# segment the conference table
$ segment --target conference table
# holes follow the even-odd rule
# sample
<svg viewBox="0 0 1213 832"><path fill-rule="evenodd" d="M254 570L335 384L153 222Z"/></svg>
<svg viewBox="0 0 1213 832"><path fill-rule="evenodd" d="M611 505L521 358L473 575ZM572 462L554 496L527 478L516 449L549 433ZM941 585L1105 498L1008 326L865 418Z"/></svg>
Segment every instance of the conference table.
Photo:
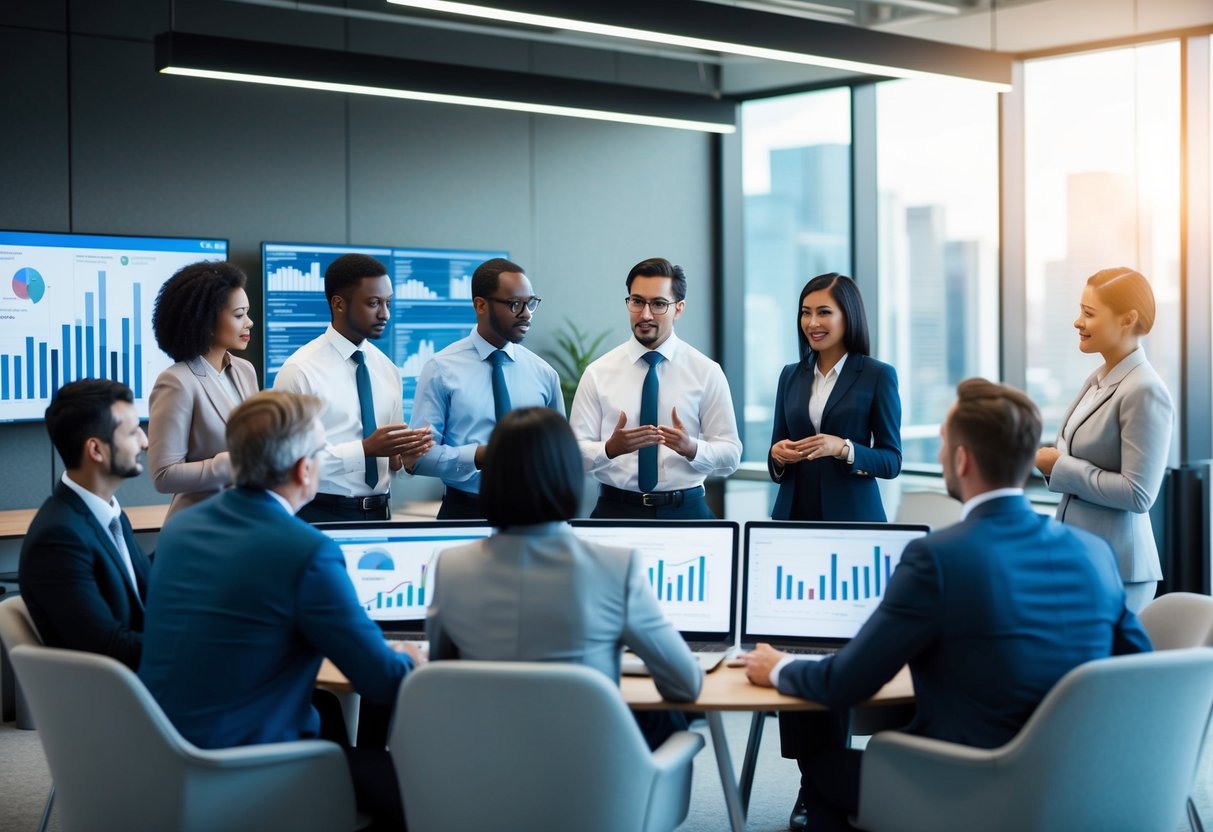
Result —
<svg viewBox="0 0 1213 832"><path fill-rule="evenodd" d="M705 676L699 698L690 704L663 701L649 676L624 676L619 686L625 702L634 710L674 710L704 713L709 728L731 828L735 832L743 832L765 715L769 712L823 710L822 705L751 684L746 677L743 668L721 666ZM736 777L723 726L722 712L746 711L753 714L740 780ZM904 668L863 706L880 707L912 703L914 694L908 669ZM326 659L318 673L317 685L340 694L353 693L352 686L340 671Z"/></svg>

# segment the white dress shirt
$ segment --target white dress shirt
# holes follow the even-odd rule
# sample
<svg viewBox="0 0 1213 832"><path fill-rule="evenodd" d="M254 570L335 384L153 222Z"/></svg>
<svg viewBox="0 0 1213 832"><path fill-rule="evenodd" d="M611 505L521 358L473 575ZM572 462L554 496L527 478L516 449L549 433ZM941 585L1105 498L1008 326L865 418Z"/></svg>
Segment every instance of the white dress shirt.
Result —
<svg viewBox="0 0 1213 832"><path fill-rule="evenodd" d="M137 581L129 551L124 536L120 533L115 539L110 527L113 520L118 519L120 529L122 509L115 496L108 502L72 480L65 471L61 477L61 482L79 496L101 526L111 537L125 566L130 585L136 598L140 597Z"/></svg>
<svg viewBox="0 0 1213 832"><path fill-rule="evenodd" d="M229 369L231 365L231 356L225 353L223 371L216 370L204 357L203 360L207 373L216 383L217 388L225 395L230 405L234 407L243 401Z"/></svg>
<svg viewBox="0 0 1213 832"><path fill-rule="evenodd" d="M659 380L658 423L671 427L673 408L698 449L693 460L689 460L669 448L658 446L658 491L682 490L701 485L707 476L729 476L740 464L741 447L728 383L719 365L672 334L657 350L666 358L656 366ZM586 470L602 483L625 490L638 491L638 455L634 452L608 459L604 444L614 431L621 411L627 414L627 428L638 427L642 386L650 365L642 357L650 350L633 338L593 362L583 374L572 407L570 423L579 444Z"/></svg>
<svg viewBox="0 0 1213 832"><path fill-rule="evenodd" d="M821 422L826 405L849 355L845 353L828 372L823 374L815 360L814 365L814 376L808 408L810 419L815 430L821 433ZM849 440L843 440L846 442L847 454L845 461L849 464L854 464L854 449Z"/></svg>
<svg viewBox="0 0 1213 832"><path fill-rule="evenodd" d="M365 480L365 456L362 444L363 434L360 406L355 376L357 366L351 358L355 351L363 351L370 378L377 426L403 423L403 393L400 371L383 352L366 341L356 347L330 325L323 334L299 349L287 359L275 380L274 390L316 395L328 404L321 416L328 444L320 457L321 468L319 492L329 494L358 497L388 493L390 482L389 460L385 457L377 458L379 479L375 489L368 489Z"/></svg>

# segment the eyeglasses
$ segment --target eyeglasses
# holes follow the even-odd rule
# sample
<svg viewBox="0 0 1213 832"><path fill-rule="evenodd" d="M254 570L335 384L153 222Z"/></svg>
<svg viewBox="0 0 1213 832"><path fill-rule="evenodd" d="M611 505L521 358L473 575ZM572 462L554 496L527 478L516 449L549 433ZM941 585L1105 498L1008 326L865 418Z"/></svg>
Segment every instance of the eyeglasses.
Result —
<svg viewBox="0 0 1213 832"><path fill-rule="evenodd" d="M531 296L526 298L518 298L502 299L490 297L485 299L499 303L507 307L511 313L515 315L519 314L524 306L530 312L534 312L538 306L542 302L542 298L535 296Z"/></svg>
<svg viewBox="0 0 1213 832"><path fill-rule="evenodd" d="M666 314L670 307L677 303L662 299L647 300L638 296L629 296L624 300L630 311L637 313L641 313L647 305L654 316L661 316Z"/></svg>

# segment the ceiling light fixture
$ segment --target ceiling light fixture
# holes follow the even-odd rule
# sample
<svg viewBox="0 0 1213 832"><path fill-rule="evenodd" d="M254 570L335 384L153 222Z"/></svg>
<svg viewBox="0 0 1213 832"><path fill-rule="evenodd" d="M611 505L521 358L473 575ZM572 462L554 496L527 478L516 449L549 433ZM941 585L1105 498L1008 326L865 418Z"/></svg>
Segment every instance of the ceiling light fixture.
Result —
<svg viewBox="0 0 1213 832"><path fill-rule="evenodd" d="M735 103L713 97L525 73L492 70L355 53L220 38L173 32L156 36L156 69L166 74L318 90L609 121L725 134L735 132Z"/></svg>

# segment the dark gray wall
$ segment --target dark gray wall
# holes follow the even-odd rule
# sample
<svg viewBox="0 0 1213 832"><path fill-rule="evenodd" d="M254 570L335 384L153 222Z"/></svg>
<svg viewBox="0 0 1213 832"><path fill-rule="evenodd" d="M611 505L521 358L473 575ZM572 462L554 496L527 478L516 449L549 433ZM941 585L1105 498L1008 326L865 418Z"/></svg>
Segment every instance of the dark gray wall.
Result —
<svg viewBox="0 0 1213 832"><path fill-rule="evenodd" d="M685 266L692 283L679 334L710 353L714 315L713 138L698 133L164 76L154 72L151 37L169 26L166 2L76 2L65 4L11 0L0 7L0 78L8 127L0 133L0 229L225 237L231 241L231 257L254 278L250 294L255 309L260 306L260 242L278 240L507 249L525 267L544 303L527 346L546 352L566 317L585 330L611 330L610 343L627 338L623 279L630 265L648 256L667 256ZM396 39L397 24L355 23L212 0L178 3L177 28L330 47L348 42ZM624 80L691 90L702 78L694 64L633 56L597 55L512 41L496 54L483 37L474 37L466 61L482 65L495 53L509 69L556 71L597 80ZM0 424L0 457L13 475L0 480L0 509L37 507L53 486L52 453L41 424ZM405 52L436 60L435 44L462 55L456 33L429 34ZM119 497L128 506L163 501L145 476L125 486ZM247 357L260 364L260 346L255 344Z"/></svg>

